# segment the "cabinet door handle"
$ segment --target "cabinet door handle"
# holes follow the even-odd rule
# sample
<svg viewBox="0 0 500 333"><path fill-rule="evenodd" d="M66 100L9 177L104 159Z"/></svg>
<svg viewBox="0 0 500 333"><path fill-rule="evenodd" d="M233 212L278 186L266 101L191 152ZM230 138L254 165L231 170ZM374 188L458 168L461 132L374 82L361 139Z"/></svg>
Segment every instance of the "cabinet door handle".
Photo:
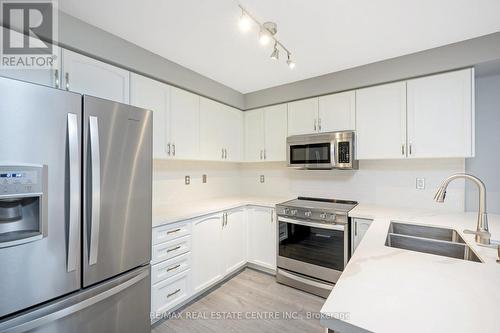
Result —
<svg viewBox="0 0 500 333"><path fill-rule="evenodd" d="M172 155L175 156L176 154L176 148L175 144L172 144Z"/></svg>
<svg viewBox="0 0 500 333"><path fill-rule="evenodd" d="M179 232L181 229L182 228L178 228L173 230L167 231L167 235Z"/></svg>
<svg viewBox="0 0 500 333"><path fill-rule="evenodd" d="M167 145L167 153L170 157L171 153L171 145L169 142Z"/></svg>
<svg viewBox="0 0 500 333"><path fill-rule="evenodd" d="M60 87L59 76L59 71L57 68L54 73L55 79L55 88L59 88Z"/></svg>
<svg viewBox="0 0 500 333"><path fill-rule="evenodd" d="M167 272L169 272L178 268L182 265L178 264L172 267L167 268Z"/></svg>
<svg viewBox="0 0 500 333"><path fill-rule="evenodd" d="M168 253L174 251L175 251L181 248L180 244L179 246L177 246L173 248L168 249L167 252Z"/></svg>
<svg viewBox="0 0 500 333"><path fill-rule="evenodd" d="M65 75L66 86L65 86L68 91L70 90L69 73L67 72L66 72Z"/></svg>
<svg viewBox="0 0 500 333"><path fill-rule="evenodd" d="M404 142L401 146L401 152L404 157L405 154L405 147Z"/></svg>
<svg viewBox="0 0 500 333"><path fill-rule="evenodd" d="M321 131L322 129L321 122L321 118L318 118L318 130Z"/></svg>
<svg viewBox="0 0 500 333"><path fill-rule="evenodd" d="M227 149L225 147L224 151L225 153L225 157L223 158L227 159L228 155L227 153Z"/></svg>
<svg viewBox="0 0 500 333"><path fill-rule="evenodd" d="M412 155L412 143L410 143L409 146L409 154Z"/></svg>
<svg viewBox="0 0 500 333"><path fill-rule="evenodd" d="M221 159L224 159L224 148L221 148Z"/></svg>
<svg viewBox="0 0 500 333"><path fill-rule="evenodd" d="M357 228L358 230L357 226L357 222L354 222L354 233L356 237L357 235Z"/></svg>
<svg viewBox="0 0 500 333"><path fill-rule="evenodd" d="M167 293L167 298L169 298L175 295L181 291L181 289L178 289L172 293L168 294Z"/></svg>
<svg viewBox="0 0 500 333"><path fill-rule="evenodd" d="M263 157L264 155L264 160L268 159L267 158L266 153L266 149L264 149L264 150L263 153L264 151Z"/></svg>
<svg viewBox="0 0 500 333"><path fill-rule="evenodd" d="M271 216L271 223L275 222L274 221L274 214L275 212L273 208Z"/></svg>
<svg viewBox="0 0 500 333"><path fill-rule="evenodd" d="M264 159L263 158L263 150L260 150L260 160Z"/></svg>
<svg viewBox="0 0 500 333"><path fill-rule="evenodd" d="M318 120L314 119L314 131L317 131L317 121Z"/></svg>

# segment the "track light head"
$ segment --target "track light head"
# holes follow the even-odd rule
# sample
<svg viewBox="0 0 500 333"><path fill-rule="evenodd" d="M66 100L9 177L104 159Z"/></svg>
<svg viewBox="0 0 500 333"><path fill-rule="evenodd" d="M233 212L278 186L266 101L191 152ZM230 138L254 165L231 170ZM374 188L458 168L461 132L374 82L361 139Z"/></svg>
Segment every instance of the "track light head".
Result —
<svg viewBox="0 0 500 333"><path fill-rule="evenodd" d="M268 31L263 27L262 26L259 35L259 40L261 44L262 45L266 45L270 42L271 38L271 35L269 31Z"/></svg>
<svg viewBox="0 0 500 333"><path fill-rule="evenodd" d="M239 21L239 25L240 29L242 32L246 32L250 30L252 22L250 18L245 11L242 10L242 13Z"/></svg>
<svg viewBox="0 0 500 333"><path fill-rule="evenodd" d="M279 50L277 46L277 43L275 43L273 52L272 53L270 57L271 57L271 59L275 60L279 60Z"/></svg>
<svg viewBox="0 0 500 333"><path fill-rule="evenodd" d="M294 61L291 59L291 55L292 54L288 53L288 58L286 62L290 69L294 69L296 65Z"/></svg>

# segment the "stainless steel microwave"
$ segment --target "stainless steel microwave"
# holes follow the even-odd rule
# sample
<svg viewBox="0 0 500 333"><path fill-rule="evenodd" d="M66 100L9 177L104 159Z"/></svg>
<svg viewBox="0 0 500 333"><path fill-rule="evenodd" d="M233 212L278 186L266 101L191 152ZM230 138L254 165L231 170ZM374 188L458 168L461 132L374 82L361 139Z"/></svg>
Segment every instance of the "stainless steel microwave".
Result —
<svg viewBox="0 0 500 333"><path fill-rule="evenodd" d="M287 138L287 166L303 169L342 169L347 170L354 169L358 169L358 162L355 158L355 133L352 131L344 131L340 132L334 132L291 136Z"/></svg>

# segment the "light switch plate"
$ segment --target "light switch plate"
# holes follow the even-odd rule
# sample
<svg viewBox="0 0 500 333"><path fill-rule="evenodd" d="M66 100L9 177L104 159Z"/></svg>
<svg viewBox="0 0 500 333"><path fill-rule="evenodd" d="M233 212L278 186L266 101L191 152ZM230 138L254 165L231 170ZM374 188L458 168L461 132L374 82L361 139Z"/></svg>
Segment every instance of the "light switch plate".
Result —
<svg viewBox="0 0 500 333"><path fill-rule="evenodd" d="M425 178L416 178L416 189L420 190L424 190L425 188Z"/></svg>
<svg viewBox="0 0 500 333"><path fill-rule="evenodd" d="M185 176L185 185L190 185L190 176Z"/></svg>
<svg viewBox="0 0 500 333"><path fill-rule="evenodd" d="M264 183L265 181L265 176L264 175L260 175L260 183Z"/></svg>
<svg viewBox="0 0 500 333"><path fill-rule="evenodd" d="M208 175L204 174L202 176L202 183L207 183L207 176Z"/></svg>

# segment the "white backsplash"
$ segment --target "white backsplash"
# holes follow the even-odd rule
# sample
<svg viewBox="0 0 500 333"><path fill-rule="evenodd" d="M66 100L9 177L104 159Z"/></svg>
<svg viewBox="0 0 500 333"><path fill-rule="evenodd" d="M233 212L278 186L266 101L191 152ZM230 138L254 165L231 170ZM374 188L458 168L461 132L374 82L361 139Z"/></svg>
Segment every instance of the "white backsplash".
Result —
<svg viewBox="0 0 500 333"><path fill-rule="evenodd" d="M442 204L434 203L433 198L436 189L444 178L456 172L464 172L464 159L428 159L424 160L404 160L360 161L360 170L346 171L337 170L325 171L306 171L287 168L283 162L239 164L232 163L208 162L154 161L154 204L173 204L233 195L253 195L289 197L303 196L322 197L355 200L361 203L403 207L428 208L452 211L464 211L464 182L461 180L451 183L448 189L446 202ZM416 177L425 179L425 190L416 190ZM191 176L191 185L184 185L184 178L187 174ZM201 178L204 173L208 175L208 183L202 184ZM265 183L260 183L260 175L265 175Z"/></svg>

